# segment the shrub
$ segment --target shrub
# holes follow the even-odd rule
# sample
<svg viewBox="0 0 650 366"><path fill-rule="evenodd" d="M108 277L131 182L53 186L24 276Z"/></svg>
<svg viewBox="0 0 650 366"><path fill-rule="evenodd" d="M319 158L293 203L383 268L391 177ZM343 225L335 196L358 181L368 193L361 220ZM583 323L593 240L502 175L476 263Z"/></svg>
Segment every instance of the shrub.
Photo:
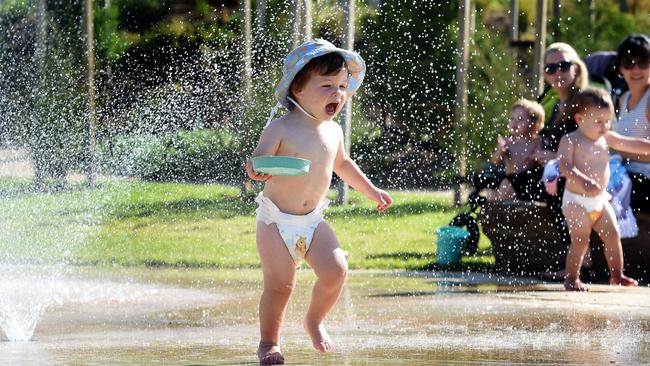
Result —
<svg viewBox="0 0 650 366"><path fill-rule="evenodd" d="M205 129L199 129L191 131L184 130L158 135L138 135L120 136L100 145L98 149L98 159L103 173L139 177L145 180L158 181L221 182L232 183L241 181L244 175L243 166L243 158L239 148L240 144L235 134L227 130Z"/></svg>

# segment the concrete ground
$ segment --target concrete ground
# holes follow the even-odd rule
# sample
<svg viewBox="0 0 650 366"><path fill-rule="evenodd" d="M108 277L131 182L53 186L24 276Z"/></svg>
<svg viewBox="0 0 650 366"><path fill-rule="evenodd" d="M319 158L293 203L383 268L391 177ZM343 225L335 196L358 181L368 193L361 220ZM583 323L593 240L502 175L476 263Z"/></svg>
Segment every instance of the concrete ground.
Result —
<svg viewBox="0 0 650 366"><path fill-rule="evenodd" d="M288 364L339 365L402 365L495 364L590 365L645 364L650 357L650 288L621 288L595 284L590 293L564 293L560 284L547 284L533 279L511 278L485 274L392 272L388 271L353 271L340 299L325 325L336 342L336 351L328 356L315 353L299 323L305 311L314 277L310 270L301 270L283 329L282 345ZM256 364L255 350L258 339L257 309L261 287L260 270L86 269L75 268L63 276L67 295L51 305L42 316L31 341L26 343L0 342L0 364L67 364L170 364L175 365ZM18 285L24 293L26 285Z"/></svg>

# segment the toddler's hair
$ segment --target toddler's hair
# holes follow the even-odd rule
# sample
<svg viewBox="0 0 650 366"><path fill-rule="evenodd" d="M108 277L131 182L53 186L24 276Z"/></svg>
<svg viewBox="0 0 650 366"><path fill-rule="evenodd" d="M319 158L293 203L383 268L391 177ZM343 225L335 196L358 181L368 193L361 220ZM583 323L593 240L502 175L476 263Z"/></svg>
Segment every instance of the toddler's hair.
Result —
<svg viewBox="0 0 650 366"><path fill-rule="evenodd" d="M344 58L338 52L332 52L312 59L296 74L289 87L289 96L295 100L296 99L293 93L293 90L302 88L313 75L335 75L342 69L346 67Z"/></svg>
<svg viewBox="0 0 650 366"><path fill-rule="evenodd" d="M536 134L540 132L544 126L545 114L543 107L539 103L529 100L521 98L512 105L511 111L517 108L522 108L526 110L529 115L531 121L533 124L532 134Z"/></svg>
<svg viewBox="0 0 650 366"><path fill-rule="evenodd" d="M603 89L599 88L586 88L576 94L572 101L571 110L571 115L573 116L577 113L583 113L590 107L606 108L613 111L614 109L613 102L609 93Z"/></svg>

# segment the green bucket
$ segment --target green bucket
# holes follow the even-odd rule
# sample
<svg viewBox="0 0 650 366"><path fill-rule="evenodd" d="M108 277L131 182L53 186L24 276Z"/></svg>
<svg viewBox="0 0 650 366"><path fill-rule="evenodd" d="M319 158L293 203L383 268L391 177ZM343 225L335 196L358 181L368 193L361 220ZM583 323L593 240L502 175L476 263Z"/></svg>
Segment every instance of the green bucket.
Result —
<svg viewBox="0 0 650 366"><path fill-rule="evenodd" d="M437 229L436 232L437 236L436 249L436 253L437 263L441 265L452 265L459 264L461 259L465 243L465 241L470 234L466 229L454 226L445 226Z"/></svg>

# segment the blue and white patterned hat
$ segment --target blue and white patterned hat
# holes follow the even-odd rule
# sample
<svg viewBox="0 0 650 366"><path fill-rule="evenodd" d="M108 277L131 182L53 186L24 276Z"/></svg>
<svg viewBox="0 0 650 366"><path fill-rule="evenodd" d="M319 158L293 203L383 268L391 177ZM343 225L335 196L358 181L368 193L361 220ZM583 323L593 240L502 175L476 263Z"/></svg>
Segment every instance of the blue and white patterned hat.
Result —
<svg viewBox="0 0 650 366"><path fill-rule="evenodd" d="M292 104L287 98L289 94L289 88L296 74L312 59L329 53L336 52L342 56L346 64L349 74L347 94L353 94L360 86L364 78L366 66L364 61L358 53L335 47L332 43L322 39L316 39L305 42L289 53L285 59L283 69L283 76L275 90L275 95L279 103L289 109Z"/></svg>

